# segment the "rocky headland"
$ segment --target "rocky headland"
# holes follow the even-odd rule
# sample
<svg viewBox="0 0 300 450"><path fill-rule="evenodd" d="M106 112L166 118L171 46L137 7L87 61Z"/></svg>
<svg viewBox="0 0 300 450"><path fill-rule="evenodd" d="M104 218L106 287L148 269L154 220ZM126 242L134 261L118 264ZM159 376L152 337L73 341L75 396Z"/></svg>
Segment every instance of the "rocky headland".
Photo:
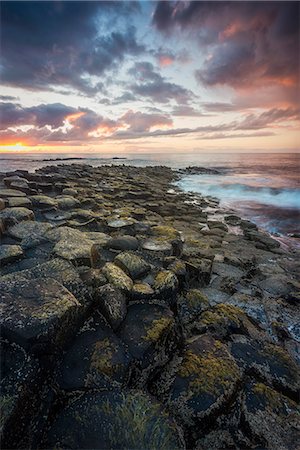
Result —
<svg viewBox="0 0 300 450"><path fill-rule="evenodd" d="M290 450L299 448L299 297L299 254L282 249L279 243L250 222L220 208L217 200L183 193L172 184L180 174L165 167L92 166L73 164L46 167L35 172L17 171L0 175L0 192L1 400L2 449L193 449L200 450L235 449L270 449Z"/></svg>

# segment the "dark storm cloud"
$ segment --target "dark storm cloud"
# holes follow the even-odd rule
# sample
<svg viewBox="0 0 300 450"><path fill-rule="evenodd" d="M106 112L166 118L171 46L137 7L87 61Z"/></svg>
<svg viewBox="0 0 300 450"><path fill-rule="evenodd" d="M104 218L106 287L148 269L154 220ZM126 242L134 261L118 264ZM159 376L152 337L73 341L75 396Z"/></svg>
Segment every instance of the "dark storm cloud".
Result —
<svg viewBox="0 0 300 450"><path fill-rule="evenodd" d="M93 94L102 88L101 82L92 83L88 76L93 75L98 77L103 75L106 70L114 67L123 60L126 54L138 55L144 48L136 42L134 28L126 25L126 18L137 9L135 3L116 2L25 2L2 2L1 24L2 28L2 83L9 85L25 87L32 89L41 89L56 85L72 87L89 95Z"/></svg>
<svg viewBox="0 0 300 450"><path fill-rule="evenodd" d="M236 87L264 86L272 83L284 86L297 85L299 78L299 2L158 2L153 18L154 25L162 32L174 32L180 30L191 35L201 46L206 48L208 56L203 68L196 71L196 78L202 83L207 85L226 84Z"/></svg>
<svg viewBox="0 0 300 450"><path fill-rule="evenodd" d="M39 128L48 125L53 128L57 128L62 125L64 120L69 115L79 111L76 109L59 103L51 104L42 104L37 106L25 108L19 104L4 102L6 103L0 103L0 118L1 130L10 127L15 127L23 125L33 125Z"/></svg>
<svg viewBox="0 0 300 450"><path fill-rule="evenodd" d="M189 90L175 83L170 82L156 71L154 66L149 62L138 62L127 72L132 75L139 82L130 86L132 92L138 96L150 99L155 102L162 103L167 103L174 99L179 104L187 104L195 95Z"/></svg>

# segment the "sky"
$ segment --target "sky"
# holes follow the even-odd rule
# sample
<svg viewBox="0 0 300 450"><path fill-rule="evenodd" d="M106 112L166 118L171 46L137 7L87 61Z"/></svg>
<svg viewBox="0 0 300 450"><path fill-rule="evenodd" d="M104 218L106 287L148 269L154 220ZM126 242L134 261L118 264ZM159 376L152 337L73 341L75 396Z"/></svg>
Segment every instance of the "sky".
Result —
<svg viewBox="0 0 300 450"><path fill-rule="evenodd" d="M0 151L7 152L112 153L116 154L146 152L295 152L299 150L300 93L299 88L300 2L248 1L243 2L211 1L116 2L60 1L1 1L0 124Z"/></svg>

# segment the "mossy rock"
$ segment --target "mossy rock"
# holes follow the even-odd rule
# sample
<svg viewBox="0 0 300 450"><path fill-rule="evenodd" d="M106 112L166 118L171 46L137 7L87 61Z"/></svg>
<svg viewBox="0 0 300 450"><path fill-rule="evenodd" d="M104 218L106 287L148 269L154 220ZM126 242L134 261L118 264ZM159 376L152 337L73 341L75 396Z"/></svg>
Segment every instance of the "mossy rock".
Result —
<svg viewBox="0 0 300 450"><path fill-rule="evenodd" d="M109 283L111 283L115 288L119 289L123 292L127 293L131 291L133 284L133 282L131 278L119 267L112 263L108 262L102 267L102 272L107 279Z"/></svg>
<svg viewBox="0 0 300 450"><path fill-rule="evenodd" d="M0 408L0 433L2 448L28 448L28 440L27 428L37 411L37 400L39 391L42 387L40 379L39 369L39 364L37 360L28 354L20 347L5 340L0 342L1 348L1 385Z"/></svg>
<svg viewBox="0 0 300 450"><path fill-rule="evenodd" d="M123 252L117 255L114 261L115 265L116 264L129 275L132 279L137 280L135 279L140 279L148 273L150 269L149 265L144 259L132 252L126 251L128 252Z"/></svg>
<svg viewBox="0 0 300 450"><path fill-rule="evenodd" d="M225 345L219 341L214 339L209 335L202 335L195 338L188 340L182 355L182 361L179 365L169 395L169 406L186 425L194 425L199 420L222 408L231 398L241 377L241 373L238 366L228 351Z"/></svg>
<svg viewBox="0 0 300 450"><path fill-rule="evenodd" d="M126 316L127 311L125 294L118 289L113 286L107 284L95 290L94 295L95 301L95 305L98 309L103 315L114 330L118 328Z"/></svg>
<svg viewBox="0 0 300 450"><path fill-rule="evenodd" d="M242 407L243 419L252 434L260 443L264 448L286 450L296 450L299 448L300 436L300 421L299 408L297 404L289 398L274 390L265 384L258 382L255 382L246 384Z"/></svg>
<svg viewBox="0 0 300 450"><path fill-rule="evenodd" d="M137 303L129 306L126 318L120 328L119 334L121 338L128 346L130 352L136 362L136 366L142 370L153 367L166 361L172 346L172 337L174 333L174 327L175 323L173 314L169 308L157 304Z"/></svg>
<svg viewBox="0 0 300 450"><path fill-rule="evenodd" d="M265 339L265 334L253 320L241 309L229 304L221 303L203 313L196 326L199 331L208 330L216 337L220 339L226 338L232 334L242 334L257 338Z"/></svg>
<svg viewBox="0 0 300 450"><path fill-rule="evenodd" d="M63 286L51 278L47 279L42 279L26 281L21 280L15 281L0 281L1 301L1 315L0 320L2 335L29 350L36 352L45 352L49 353L54 352L56 348L63 348L69 337L73 334L81 313L81 308L80 304L72 294Z"/></svg>
<svg viewBox="0 0 300 450"><path fill-rule="evenodd" d="M29 198L25 197L12 197L6 199L8 207L23 207L30 208L32 204Z"/></svg>
<svg viewBox="0 0 300 450"><path fill-rule="evenodd" d="M131 391L86 394L65 408L56 418L48 434L48 438L45 447L57 449L63 448L82 449L130 449L134 450L159 449L172 450L184 448L177 426L160 404L149 396L138 391Z"/></svg>
<svg viewBox="0 0 300 450"><path fill-rule="evenodd" d="M54 258L53 259L44 263L37 265L32 268L20 271L6 275L0 278L0 281L19 282L19 283L39 279L53 279L68 289L85 308L89 306L92 300L89 291L81 280L79 274L71 263L62 259Z"/></svg>
<svg viewBox="0 0 300 450"><path fill-rule="evenodd" d="M203 287L209 284L211 276L212 266L212 260L207 258L195 257L189 257L187 261L186 260L187 280L190 288L196 288Z"/></svg>
<svg viewBox="0 0 300 450"><path fill-rule="evenodd" d="M20 191L21 190L13 189L1 189L0 192L0 197L4 198L11 197L26 197L26 194Z"/></svg>
<svg viewBox="0 0 300 450"><path fill-rule="evenodd" d="M288 393L291 397L296 398L300 392L300 379L299 368L287 351L278 345L269 343L259 342L253 339L238 338L230 345L230 352L240 367L245 370L258 373L260 377L270 384L284 392Z"/></svg>
<svg viewBox="0 0 300 450"><path fill-rule="evenodd" d="M31 238L42 237L44 236L46 232L52 228L52 225L48 223L44 222L27 221L29 222L21 223L17 224L11 227L8 232L9 235L16 239L22 239L26 238L30 236Z"/></svg>
<svg viewBox="0 0 300 450"><path fill-rule="evenodd" d="M174 296L176 295L178 288L178 280L176 276L172 271L168 270L161 270L156 274L153 287L155 291L158 296L168 300L170 304L173 303Z"/></svg>
<svg viewBox="0 0 300 450"><path fill-rule="evenodd" d="M177 301L177 305L178 315L180 319L182 324L185 326L189 325L192 326L193 322L207 309L209 308L209 303L207 297L199 290L195 289L191 289L186 292L179 297Z"/></svg>
<svg viewBox="0 0 300 450"><path fill-rule="evenodd" d="M8 245L2 244L0 248L0 267L3 267L2 266L13 262L16 261L24 256L22 248L18 245Z"/></svg>
<svg viewBox="0 0 300 450"><path fill-rule="evenodd" d="M115 335L110 327L100 314L94 314L83 326L77 334L71 345L60 364L59 373L57 381L62 389L70 390L92 388L109 388L113 386L122 386L126 380L130 358L127 349L120 339Z"/></svg>
<svg viewBox="0 0 300 450"><path fill-rule="evenodd" d="M52 209L57 207L57 201L51 197L44 195L34 195L30 197L30 199L32 202L33 206L39 209L47 210Z"/></svg>
<svg viewBox="0 0 300 450"><path fill-rule="evenodd" d="M133 300L140 301L148 300L153 298L155 294L155 292L149 284L144 282L137 282L139 283L134 283L131 293L131 297Z"/></svg>
<svg viewBox="0 0 300 450"><path fill-rule="evenodd" d="M10 208L5 208L4 210L0 211L0 218L3 222L6 229L18 223L25 221L29 221L34 220L35 217L33 211L27 208L23 207L14 207Z"/></svg>

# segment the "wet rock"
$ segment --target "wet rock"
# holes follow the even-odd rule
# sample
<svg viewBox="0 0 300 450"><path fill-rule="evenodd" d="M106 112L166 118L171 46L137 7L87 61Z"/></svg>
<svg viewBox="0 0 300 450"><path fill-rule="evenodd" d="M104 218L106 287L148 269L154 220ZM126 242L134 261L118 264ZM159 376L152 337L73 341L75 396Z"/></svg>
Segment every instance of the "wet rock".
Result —
<svg viewBox="0 0 300 450"><path fill-rule="evenodd" d="M110 249L124 251L130 250L134 251L138 249L139 245L139 243L138 239L132 236L128 235L122 235L124 236L114 237L107 242L106 247Z"/></svg>
<svg viewBox="0 0 300 450"><path fill-rule="evenodd" d="M41 222L30 221L26 222L23 222L15 225L10 228L8 232L9 235L16 239L20 239L21 240L27 237L30 237L31 239L44 236L46 232L52 228L52 225L46 222Z"/></svg>
<svg viewBox="0 0 300 450"><path fill-rule="evenodd" d="M65 188L62 190L62 194L69 196L73 196L73 197L77 195L78 193L78 191L76 189L72 188Z"/></svg>
<svg viewBox="0 0 300 450"><path fill-rule="evenodd" d="M300 424L298 407L296 403L262 383L254 382L246 385L242 408L244 420L253 436L257 439L264 448L287 450L297 450L300 438Z"/></svg>
<svg viewBox="0 0 300 450"><path fill-rule="evenodd" d="M103 266L102 271L102 272L107 279L109 283L111 283L115 288L119 289L123 292L127 293L131 291L133 284L133 282L131 278L120 268L114 264L109 262Z"/></svg>
<svg viewBox="0 0 300 450"><path fill-rule="evenodd" d="M149 272L150 268L149 264L143 259L139 256L132 252L123 252L118 254L114 260L114 263L127 273L132 279L140 279Z"/></svg>
<svg viewBox="0 0 300 450"><path fill-rule="evenodd" d="M5 208L4 210L0 211L0 219L2 219L5 227L7 228L16 224L23 221L34 220L34 213L30 209L23 207L15 207L11 208Z"/></svg>
<svg viewBox="0 0 300 450"><path fill-rule="evenodd" d="M174 318L173 314L169 308L156 304L138 303L129 305L127 315L119 330L119 334L121 338L128 346L129 350L135 361L135 369L139 371L144 371L144 376L139 376L139 382L147 377L149 370L154 370L155 367L161 365L167 361L168 356L173 349L173 343L171 337L174 332Z"/></svg>
<svg viewBox="0 0 300 450"><path fill-rule="evenodd" d="M245 237L250 240L256 242L256 247L259 248L273 251L272 250L280 247L280 246L279 242L273 239L269 236L265 234L255 231L250 230L252 231L246 231L245 233Z"/></svg>
<svg viewBox="0 0 300 450"><path fill-rule="evenodd" d="M126 316L127 309L126 304L126 297L121 291L116 288L109 285L104 285L96 290L95 294L96 302L97 306L99 310L103 315L114 330L118 328Z"/></svg>
<svg viewBox="0 0 300 450"><path fill-rule="evenodd" d="M171 243L162 241L160 240L150 239L145 241L144 241L142 245L142 248L145 252L147 254L152 258L156 259L160 259L167 256L171 256L173 251Z"/></svg>
<svg viewBox="0 0 300 450"><path fill-rule="evenodd" d="M64 344L72 332L80 314L80 304L72 294L64 287L56 281L52 279L38 279L40 280L20 281L0 281L1 301L1 327L3 336L31 351L44 352L51 353L55 347L63 348Z"/></svg>
<svg viewBox="0 0 300 450"><path fill-rule="evenodd" d="M1 415L0 432L2 448L29 448L28 443L28 428L30 421L37 410L37 392L39 387L39 365L36 359L27 354L23 349L15 344L11 344L4 339L1 343Z"/></svg>
<svg viewBox="0 0 300 450"><path fill-rule="evenodd" d="M262 343L244 338L237 337L230 347L230 352L235 359L239 366L245 370L256 373L267 382L283 392L293 397L299 396L300 388L300 377L298 367L286 350L279 346L271 343Z"/></svg>
<svg viewBox="0 0 300 450"><path fill-rule="evenodd" d="M204 335L188 340L182 356L182 360L177 369L177 372L171 385L168 397L168 405L180 419L180 421L189 426L194 425L200 420L213 414L225 405L231 398L241 377L240 370L224 344L208 335Z"/></svg>
<svg viewBox="0 0 300 450"><path fill-rule="evenodd" d="M58 415L48 435L46 448L98 449L105 448L115 449L126 448L135 450L164 448L172 450L184 448L176 424L158 402L141 392L132 390L133 391L94 393L96 394L86 394L71 404Z"/></svg>
<svg viewBox="0 0 300 450"><path fill-rule="evenodd" d="M0 211L4 209L5 207L5 203L4 199L0 198Z"/></svg>
<svg viewBox="0 0 300 450"><path fill-rule="evenodd" d="M172 249L172 254L175 256L180 256L182 252L183 246L183 242L181 236L181 234L174 228L169 226L159 225L151 228L151 233L155 238L156 241L167 242L171 243Z"/></svg>
<svg viewBox="0 0 300 450"><path fill-rule="evenodd" d="M94 314L83 326L77 334L61 363L57 380L61 388L67 390L94 388L109 388L112 386L119 387L123 385L127 378L130 359L125 346L99 314Z"/></svg>
<svg viewBox="0 0 300 450"><path fill-rule="evenodd" d="M109 220L107 221L107 225L108 229L112 232L121 230L128 233L129 232L130 233L133 229L134 223L135 225L135 220L133 219L117 218L115 219Z"/></svg>
<svg viewBox="0 0 300 450"><path fill-rule="evenodd" d="M210 309L207 309L202 315L195 327L199 331L208 331L216 337L220 339L226 338L234 334L244 334L256 338L264 337L264 334L257 324L247 316L243 310L233 305L221 303Z"/></svg>

